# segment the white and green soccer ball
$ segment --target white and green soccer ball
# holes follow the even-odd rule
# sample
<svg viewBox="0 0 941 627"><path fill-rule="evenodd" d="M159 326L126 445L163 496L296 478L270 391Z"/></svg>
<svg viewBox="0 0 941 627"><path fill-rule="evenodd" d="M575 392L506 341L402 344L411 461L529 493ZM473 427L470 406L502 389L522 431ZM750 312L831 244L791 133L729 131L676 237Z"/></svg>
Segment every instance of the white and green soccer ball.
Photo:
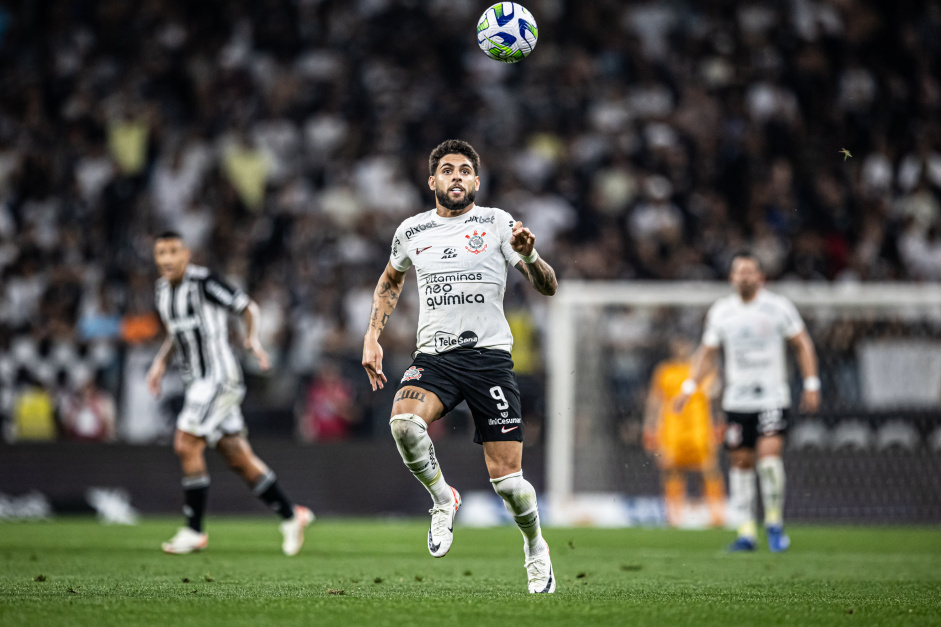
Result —
<svg viewBox="0 0 941 627"><path fill-rule="evenodd" d="M511 2L500 2L488 8L479 19L477 26L477 36L479 47L491 58L504 63L516 63L529 55L537 44L538 30L532 13L519 4Z"/></svg>

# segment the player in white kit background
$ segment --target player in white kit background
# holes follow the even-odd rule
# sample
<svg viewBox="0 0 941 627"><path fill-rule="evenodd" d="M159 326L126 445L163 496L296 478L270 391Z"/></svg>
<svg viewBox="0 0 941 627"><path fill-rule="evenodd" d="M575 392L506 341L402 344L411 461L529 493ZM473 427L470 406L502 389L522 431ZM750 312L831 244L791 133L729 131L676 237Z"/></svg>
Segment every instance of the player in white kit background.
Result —
<svg viewBox="0 0 941 627"><path fill-rule="evenodd" d="M255 455L247 440L245 425L240 406L245 393L241 369L229 343L228 314L240 315L245 322L246 334L245 346L258 361L262 370L268 370L269 359L258 337L259 308L246 294L206 268L190 264L190 251L177 232L165 232L155 237L154 258L161 275L156 285L156 305L168 334L147 375L149 390L158 397L162 380L171 356L176 355L185 387L185 403L177 421L173 447L180 460L183 472L184 512L188 521L171 540L162 544L163 551L172 554L186 554L206 548L209 536L202 529L210 482L204 454L207 445L215 449L231 469L242 478L258 498L281 516L282 550L287 555L296 555L303 544L304 530L315 518L308 508L294 505L283 492L273 471Z"/></svg>
<svg viewBox="0 0 941 627"><path fill-rule="evenodd" d="M479 185L479 156L467 142L448 139L430 154L428 187L435 195L435 208L405 220L396 231L389 260L375 290L362 360L374 391L386 384L379 337L395 308L409 268L414 265L421 299L415 358L400 380L389 421L392 433L405 464L430 493L434 503L427 547L433 557L444 557L453 542L453 520L461 502L459 492L446 483L426 426L444 416L465 399L475 422L475 442L482 444L486 466L493 486L524 535L524 560L530 593L552 593L556 585L547 545L541 534L535 489L522 475L523 427L519 392L510 355L513 339L502 307L508 267L516 267L542 295L553 295L558 287L554 270L534 251L535 235L501 209L477 206L474 202Z"/></svg>
<svg viewBox="0 0 941 627"><path fill-rule="evenodd" d="M730 457L729 498L733 516L742 521L736 541L729 548L734 551L752 551L756 549L757 526L755 518L756 493L755 470L757 466L769 549L775 553L788 549L790 541L783 528L785 473L782 455L789 419L791 400L787 369L785 343L794 349L803 380L800 411L815 413L820 404L820 382L814 345L799 313L788 299L764 289L764 276L758 259L745 251L734 256L729 278L736 292L717 301L708 312L701 344L692 360L690 376L683 384L683 392L676 402L681 408L696 390L718 355L720 348L724 350L725 384L722 406L727 418L726 445Z"/></svg>

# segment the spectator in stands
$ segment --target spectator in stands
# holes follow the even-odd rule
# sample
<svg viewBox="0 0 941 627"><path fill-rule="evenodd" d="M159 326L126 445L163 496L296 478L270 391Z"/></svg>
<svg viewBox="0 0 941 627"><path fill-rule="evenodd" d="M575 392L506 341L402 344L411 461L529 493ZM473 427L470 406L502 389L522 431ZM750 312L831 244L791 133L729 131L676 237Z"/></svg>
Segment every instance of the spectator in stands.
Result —
<svg viewBox="0 0 941 627"><path fill-rule="evenodd" d="M343 378L337 365L327 361L306 388L304 406L298 420L298 431L302 440L308 442L327 441L347 439L350 435L357 416L353 410L353 387L347 379Z"/></svg>
<svg viewBox="0 0 941 627"><path fill-rule="evenodd" d="M14 392L12 412L10 428L5 435L6 439L11 442L36 441L51 441L56 439L58 430L56 425L55 402L49 391L27 369L21 369L17 376L16 388Z"/></svg>
<svg viewBox="0 0 941 627"><path fill-rule="evenodd" d="M60 422L64 436L69 440L84 442L110 442L116 439L116 415L114 397L102 387L100 373L93 374L85 370L78 375L78 391L67 393L61 401L59 407Z"/></svg>

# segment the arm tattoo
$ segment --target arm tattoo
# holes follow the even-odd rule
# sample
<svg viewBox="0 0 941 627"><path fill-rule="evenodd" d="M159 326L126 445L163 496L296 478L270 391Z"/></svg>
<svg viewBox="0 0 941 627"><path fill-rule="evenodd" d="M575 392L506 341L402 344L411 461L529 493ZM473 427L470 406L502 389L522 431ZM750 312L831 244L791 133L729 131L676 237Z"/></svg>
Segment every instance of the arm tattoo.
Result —
<svg viewBox="0 0 941 627"><path fill-rule="evenodd" d="M527 264L521 261L516 265L517 269L522 273L538 292L545 295L553 295L556 291L558 287L557 279L554 270L540 257L534 264Z"/></svg>
<svg viewBox="0 0 941 627"><path fill-rule="evenodd" d="M370 317L370 327L375 329L380 332L385 328L390 318L391 313L395 308L400 294L401 286L396 286L388 280L382 279L378 284L375 291L373 301Z"/></svg>

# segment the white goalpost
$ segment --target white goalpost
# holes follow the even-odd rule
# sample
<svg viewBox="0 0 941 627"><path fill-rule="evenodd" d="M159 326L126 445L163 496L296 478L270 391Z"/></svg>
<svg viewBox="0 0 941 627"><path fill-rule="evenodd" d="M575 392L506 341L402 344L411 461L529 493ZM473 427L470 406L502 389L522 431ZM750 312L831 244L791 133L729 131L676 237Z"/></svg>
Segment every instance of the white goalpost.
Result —
<svg viewBox="0 0 941 627"><path fill-rule="evenodd" d="M602 466L615 475L624 474L623 445L613 442L619 433L629 433L638 417L637 402L626 403L615 388L622 385L608 372L612 360L627 364L633 400L640 394L640 373L650 374L654 359L663 355L662 340L682 325L687 336L698 340L704 313L715 300L732 292L728 283L719 282L594 282L565 281L551 300L545 348L547 370L546 495L555 525L581 521L577 500L582 495L616 492L630 482L591 475L587 466ZM941 377L941 286L933 284L869 283L773 283L768 288L789 298L798 307L821 351L821 374L832 366L834 375L855 383L858 392L845 392L837 409L849 411L906 407L906 397L893 404L891 386L902 374L884 368L913 359L918 362L909 378L929 387L925 398L912 399L914 407L941 411L941 378L931 381L935 368ZM613 318L629 319L629 341L613 347L608 338ZM632 356L630 346L643 346Z"/></svg>

